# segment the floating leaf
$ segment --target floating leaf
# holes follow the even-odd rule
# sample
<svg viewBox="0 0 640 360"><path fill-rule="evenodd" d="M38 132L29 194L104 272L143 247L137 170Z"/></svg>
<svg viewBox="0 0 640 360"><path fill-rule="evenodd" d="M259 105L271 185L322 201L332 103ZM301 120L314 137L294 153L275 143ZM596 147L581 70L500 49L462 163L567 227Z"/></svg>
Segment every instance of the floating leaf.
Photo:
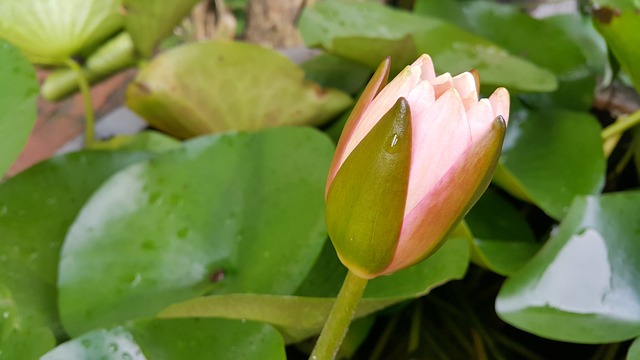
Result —
<svg viewBox="0 0 640 360"><path fill-rule="evenodd" d="M161 40L170 35L175 26L187 15L198 0L182 0L166 2L161 2L153 0L123 0L122 5L124 9L125 17L125 27L127 31L131 36L138 52L145 57L150 57L153 51Z"/></svg>
<svg viewBox="0 0 640 360"><path fill-rule="evenodd" d="M475 263L502 275L509 275L524 265L538 250L541 244L536 242L532 231L525 220L516 209L496 192L490 189L479 200L465 217L465 221L473 234L472 247L472 258Z"/></svg>
<svg viewBox="0 0 640 360"><path fill-rule="evenodd" d="M298 341L318 333L325 321L334 302L334 297L344 277L332 275L344 272L344 268L333 253L333 262L330 257L318 260L323 266L316 266L305 282L306 290L297 292L306 296L286 296L243 294L222 295L202 297L175 304L162 311L159 316L170 318L193 317L223 317L241 319L247 319L269 323L279 328L289 341ZM358 318L367 315L401 301L421 296L429 292L433 288L453 279L458 279L464 276L468 263L469 251L466 239L453 238L448 240L440 249L425 261L389 276L376 278L370 281L355 316ZM338 284L320 284L317 288L306 285L310 278L320 278L320 274L325 274Z"/></svg>
<svg viewBox="0 0 640 360"><path fill-rule="evenodd" d="M596 28L602 35L624 71L629 75L636 89L640 92L640 64L637 60L640 56L640 50L637 45L640 41L640 14L635 10L628 10L620 11L605 7L596 11L594 15L594 21Z"/></svg>
<svg viewBox="0 0 640 360"><path fill-rule="evenodd" d="M605 165L599 124L593 116L579 112L556 110L533 112L522 110L513 110L504 144L498 172L493 180L513 194L523 194L524 199L531 201L537 205L550 216L561 220L576 195L598 194L604 185Z"/></svg>
<svg viewBox="0 0 640 360"><path fill-rule="evenodd" d="M48 327L38 327L24 330L15 330L6 338L4 342L0 342L0 360L31 360L36 359L51 349L55 347L56 343L53 333Z"/></svg>
<svg viewBox="0 0 640 360"><path fill-rule="evenodd" d="M21 49L29 58L32 62L42 64L63 64L67 59L85 49L100 42L117 31L122 25L122 18L118 12L119 0L3 0L0 6L0 39L5 39Z"/></svg>
<svg viewBox="0 0 640 360"><path fill-rule="evenodd" d="M330 1L324 1L304 10L300 20L300 30L307 46L322 46L330 52L368 65L374 69L385 58L391 54L396 71L417 57L417 53L427 53L432 56L437 70L455 73L476 69L480 72L484 84L499 85L524 91L553 91L557 86L557 81L552 73L525 60L512 55L498 45L441 20L409 13L378 4L367 2L363 3Z"/></svg>
<svg viewBox="0 0 640 360"><path fill-rule="evenodd" d="M153 60L137 77L127 90L127 105L154 126L180 138L186 138L198 135L229 130L257 130L267 127L286 125L321 124L334 117L349 106L352 98L337 90L323 89L313 82L305 80L303 71L285 57L274 51L250 44L233 42L200 42L179 47L164 53Z"/></svg>
<svg viewBox="0 0 640 360"><path fill-rule="evenodd" d="M274 329L267 325L250 322L221 319L178 319L160 320L156 319L138 321L122 326L106 329L93 330L59 346L42 357L41 360L77 360L94 359L117 360L178 359L198 360L203 359L262 359L285 360L284 344L282 338Z"/></svg>
<svg viewBox="0 0 640 360"><path fill-rule="evenodd" d="M82 206L96 188L112 173L132 163L148 158L147 153L83 151L57 157L36 165L12 178L0 186L0 233L2 237L0 244L0 289L3 284L7 291L0 291L0 303L10 301L15 309L8 313L11 326L26 329L42 326L51 327L58 336L63 333L59 327L56 305L56 277L58 267L59 251L68 228Z"/></svg>
<svg viewBox="0 0 640 360"><path fill-rule="evenodd" d="M81 211L69 231L62 251L59 272L60 315L65 328L72 334L130 319L154 315L169 304L210 293L251 292L255 293L290 294L297 288L311 268L325 241L323 193L325 181L333 151L332 142L323 134L310 128L278 128L258 133L234 133L199 138L185 144L183 148L163 154L151 161L139 163L114 175L98 190Z"/></svg>
<svg viewBox="0 0 640 360"><path fill-rule="evenodd" d="M0 180L22 150L25 144L37 117L37 108L36 103L38 92L38 84L34 69L22 55L18 49L4 41L0 40L0 87L0 134L4 135L0 143Z"/></svg>
<svg viewBox="0 0 640 360"><path fill-rule="evenodd" d="M496 300L496 310L502 319L519 328L540 336L557 340L581 343L608 343L626 340L640 335L640 277L637 265L640 261L640 245L637 240L640 229L638 218L640 211L640 192L622 192L596 196L577 197L554 235L533 259L505 282Z"/></svg>
<svg viewBox="0 0 640 360"><path fill-rule="evenodd" d="M511 53L554 72L559 82L559 88L552 93L526 95L527 102L542 108L547 108L554 105L580 110L588 110L593 102L595 83L595 74L603 72L605 59L601 40L591 26L578 15L564 15L541 19L536 19L523 12L519 6L486 2L460 2L453 0L423 0L416 3L415 13L438 17L453 22L469 31L487 38L506 49ZM483 82L486 75L480 71Z"/></svg>

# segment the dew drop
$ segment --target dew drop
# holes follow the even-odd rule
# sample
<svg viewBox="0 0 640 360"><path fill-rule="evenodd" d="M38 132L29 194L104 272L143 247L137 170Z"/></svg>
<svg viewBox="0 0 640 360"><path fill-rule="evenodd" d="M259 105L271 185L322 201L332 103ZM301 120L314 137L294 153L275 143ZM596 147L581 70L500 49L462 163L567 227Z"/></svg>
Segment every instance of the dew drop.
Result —
<svg viewBox="0 0 640 360"><path fill-rule="evenodd" d="M114 353L118 351L118 344L116 343L111 343L110 345L109 343L108 349L110 352Z"/></svg>
<svg viewBox="0 0 640 360"><path fill-rule="evenodd" d="M92 344L90 339L82 339L81 341L81 345L86 348L92 347L91 346Z"/></svg>
<svg viewBox="0 0 640 360"><path fill-rule="evenodd" d="M133 360L132 356L128 353L123 353L122 356L122 360Z"/></svg>

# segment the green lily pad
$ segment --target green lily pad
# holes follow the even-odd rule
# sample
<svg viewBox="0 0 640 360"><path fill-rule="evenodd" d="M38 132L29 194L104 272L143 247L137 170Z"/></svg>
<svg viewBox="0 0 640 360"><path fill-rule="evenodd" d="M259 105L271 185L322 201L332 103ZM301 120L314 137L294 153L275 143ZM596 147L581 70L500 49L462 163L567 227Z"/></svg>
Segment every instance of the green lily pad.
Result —
<svg viewBox="0 0 640 360"><path fill-rule="evenodd" d="M331 54L326 53L315 57L301 64L301 66L305 73L305 78L315 82L323 87L336 88L352 95L356 95L362 90L369 80L372 73L370 68L350 61Z"/></svg>
<svg viewBox="0 0 640 360"><path fill-rule="evenodd" d="M553 110L537 112L516 109L512 111L499 165L494 182L513 194L537 205L552 218L561 219L567 211L575 196L599 193L603 188L606 166L603 151L600 125L593 116L583 113L560 110ZM512 102L517 108L517 103Z"/></svg>
<svg viewBox="0 0 640 360"><path fill-rule="evenodd" d="M281 336L269 325L243 321L238 321L223 319L179 319L161 320L155 319L138 321L122 326L91 331L59 346L43 356L40 360L78 360L93 359L116 360L179 359L197 360L202 359L285 359L284 343Z"/></svg>
<svg viewBox="0 0 640 360"><path fill-rule="evenodd" d="M331 119L351 105L351 97L336 89L323 89L313 82L304 79L304 72L285 57L274 51L251 44L234 42L200 42L175 48L157 57L143 69L127 90L127 105L152 125L178 138L186 138L198 135L229 130L253 130L284 125L319 125Z"/></svg>
<svg viewBox="0 0 640 360"><path fill-rule="evenodd" d="M438 17L456 24L471 32L483 36L522 58L552 71L557 76L559 83L558 89L552 93L526 95L527 102L542 107L559 106L579 110L588 110L593 101L596 74L604 70L605 55L602 42L590 25L577 15L564 15L541 19L536 19L528 15L518 6L485 2L460 2L453 0L423 0L416 3L415 13ZM484 82L485 73L480 71Z"/></svg>
<svg viewBox="0 0 640 360"><path fill-rule="evenodd" d="M4 39L10 42L22 50L32 62L42 64L62 64L72 56L77 54L82 50L97 44L116 32L122 25L123 21L118 12L120 0L4 0L0 14L0 39Z"/></svg>
<svg viewBox="0 0 640 360"><path fill-rule="evenodd" d="M36 165L12 178L0 186L0 233L2 237L0 244L0 287L4 286L6 290L0 292L0 303L10 302L13 309L3 321L10 321L10 327L24 330L41 326L51 327L58 336L64 332L59 328L56 304L56 280L60 248L68 228L82 206L96 188L111 174L129 164L148 158L148 154L140 152L105 152L83 151L54 158Z"/></svg>
<svg viewBox="0 0 640 360"><path fill-rule="evenodd" d="M153 0L123 0L122 5L124 9L125 17L125 27L127 31L131 36L138 52L145 57L150 57L160 41L167 37L175 27L191 10L198 0L184 0L165 2L161 2Z"/></svg>
<svg viewBox="0 0 640 360"><path fill-rule="evenodd" d="M640 41L640 15L636 10L630 9L622 11L612 9L612 8L605 7L596 11L594 18L594 23L596 28L605 39L609 47L619 62L622 68L630 77L636 89L640 92L640 64L637 60L640 56L640 50L637 45Z"/></svg>
<svg viewBox="0 0 640 360"><path fill-rule="evenodd" d="M626 358L628 360L636 360L640 359L640 338L636 338L632 343L630 347L629 348Z"/></svg>
<svg viewBox="0 0 640 360"><path fill-rule="evenodd" d="M69 230L61 255L58 284L60 316L66 329L73 334L131 319L154 315L163 308L173 303L210 293L251 292L255 293L290 294L298 287L315 262L326 238L324 223L324 186L333 151L333 143L323 134L311 128L278 128L258 133L232 133L201 138L185 143L184 147L161 155L152 161L139 163L114 175L88 201Z"/></svg>
<svg viewBox="0 0 640 360"><path fill-rule="evenodd" d="M535 241L534 234L526 221L514 206L509 203L496 192L489 189L479 200L465 217L465 221L473 235L472 246L472 260L477 264L502 275L509 275L527 263L539 249L541 244Z"/></svg>
<svg viewBox="0 0 640 360"><path fill-rule="evenodd" d="M5 134L0 142L0 180L13 162L19 155L25 144L37 117L37 110L36 103L38 92L38 84L34 69L22 55L18 49L4 41L0 40L0 89L0 134Z"/></svg>
<svg viewBox="0 0 640 360"><path fill-rule="evenodd" d="M54 335L50 329L46 327L39 327L23 330L13 330L5 340L4 342L0 342L0 360L31 360L36 359L51 349L55 347L56 343Z"/></svg>
<svg viewBox="0 0 640 360"><path fill-rule="evenodd" d="M289 342L295 342L318 333L325 322L344 276L337 275L347 273L333 253L333 262L330 252L325 252L318 262L321 266L316 266L305 282L304 288L296 292L305 296L287 296L244 294L221 295L202 297L171 305L160 313L160 317L174 318L191 317L221 317L252 320L270 323L278 328ZM359 318L399 302L425 295L432 289L450 280L463 278L468 265L469 249L466 239L451 238L439 250L423 262L389 276L380 277L370 281L354 317ZM324 284L320 282L321 274L326 274L331 280ZM319 287L306 285L311 280Z"/></svg>
<svg viewBox="0 0 640 360"><path fill-rule="evenodd" d="M302 36L308 46L322 46L330 52L375 68L386 57L391 54L396 71L414 60L421 53L427 53L432 56L437 70L455 73L476 69L481 73L483 83L503 86L524 91L553 91L558 86L555 76L549 71L511 54L499 46L484 38L477 36L451 24L435 18L417 15L378 4L369 2L360 3L354 2L324 1L304 10L299 25Z"/></svg>
<svg viewBox="0 0 640 360"><path fill-rule="evenodd" d="M505 321L521 329L546 338L577 343L604 343L617 342L637 337L640 333L640 277L637 265L640 261L640 245L637 240L640 229L638 218L640 211L640 191L605 194L600 197L588 196L576 198L568 213L553 236L533 259L505 282L496 301L497 314Z"/></svg>

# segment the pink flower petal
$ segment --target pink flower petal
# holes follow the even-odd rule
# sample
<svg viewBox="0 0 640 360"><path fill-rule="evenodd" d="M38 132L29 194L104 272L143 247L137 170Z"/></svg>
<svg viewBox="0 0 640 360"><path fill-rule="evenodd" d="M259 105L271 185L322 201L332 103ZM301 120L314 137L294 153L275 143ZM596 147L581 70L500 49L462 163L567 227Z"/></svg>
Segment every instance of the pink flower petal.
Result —
<svg viewBox="0 0 640 360"><path fill-rule="evenodd" d="M494 113L494 117L501 115L504 119L507 124L509 119L510 101L509 94L506 88L500 87L494 91L494 92L489 98Z"/></svg>
<svg viewBox="0 0 640 360"><path fill-rule="evenodd" d="M434 86L435 94L436 98L438 98L449 89L454 88L453 79L449 73L445 73L435 78L432 82L433 88Z"/></svg>
<svg viewBox="0 0 640 360"><path fill-rule="evenodd" d="M425 80L431 82L435 81L436 75L433 63L431 58L428 54L424 54L418 58L411 66L414 67L419 67L421 70L421 77L420 75L421 80Z"/></svg>
<svg viewBox="0 0 640 360"><path fill-rule="evenodd" d="M440 180L470 143L470 132L461 98L456 89L452 88L447 91L430 106L420 113L412 113L412 155L407 198L405 206L405 214L411 211L422 199Z"/></svg>
<svg viewBox="0 0 640 360"><path fill-rule="evenodd" d="M474 104L478 101L478 94L476 90L476 83L473 75L469 72L465 72L456 76L452 79L454 86L460 94L462 98L464 106L467 110Z"/></svg>
<svg viewBox="0 0 640 360"><path fill-rule="evenodd" d="M484 135L485 132L489 130L491 124L495 117L491 104L488 99L481 99L481 100L472 105L466 112L467 119L469 122L472 142Z"/></svg>

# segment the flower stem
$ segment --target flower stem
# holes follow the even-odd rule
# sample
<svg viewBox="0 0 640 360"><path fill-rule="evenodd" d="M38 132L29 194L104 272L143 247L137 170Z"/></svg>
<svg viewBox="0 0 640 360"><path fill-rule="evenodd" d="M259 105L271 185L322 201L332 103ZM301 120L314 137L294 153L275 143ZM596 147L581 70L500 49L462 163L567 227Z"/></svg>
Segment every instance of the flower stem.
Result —
<svg viewBox="0 0 640 360"><path fill-rule="evenodd" d="M83 99L85 115L85 147L90 148L94 141L95 125L95 117L89 84L85 73L78 63L70 58L65 62L70 69L76 73L79 88Z"/></svg>
<svg viewBox="0 0 640 360"><path fill-rule="evenodd" d="M635 126L636 125L640 124L640 110L632 113L628 115L621 117L616 121L602 130L601 135L603 139L607 139L615 135L621 134L623 132Z"/></svg>
<svg viewBox="0 0 640 360"><path fill-rule="evenodd" d="M346 334L350 323L355 312L356 307L362 296L368 280L358 277L349 270L344 282L314 349L309 360L331 360L335 358Z"/></svg>

